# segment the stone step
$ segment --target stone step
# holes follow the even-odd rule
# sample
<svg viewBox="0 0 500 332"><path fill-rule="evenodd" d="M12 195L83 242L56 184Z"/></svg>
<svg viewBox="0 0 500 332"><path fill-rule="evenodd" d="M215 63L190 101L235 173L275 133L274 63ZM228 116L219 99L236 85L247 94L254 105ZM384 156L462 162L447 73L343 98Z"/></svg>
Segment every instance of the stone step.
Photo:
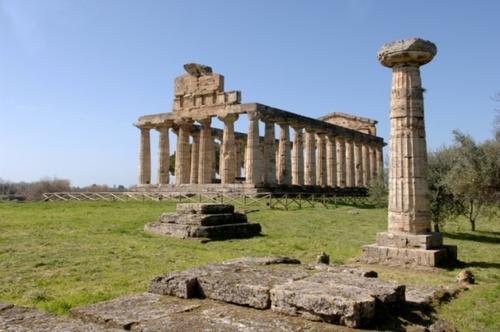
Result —
<svg viewBox="0 0 500 332"><path fill-rule="evenodd" d="M229 204L207 203L180 203L176 205L176 212L180 214L213 214L230 213L234 213L234 206Z"/></svg>
<svg viewBox="0 0 500 332"><path fill-rule="evenodd" d="M159 221L169 223L185 224L189 225L210 226L222 225L226 224L247 223L247 215L240 213L231 213L209 214L189 214L167 213L163 213L160 217Z"/></svg>
<svg viewBox="0 0 500 332"><path fill-rule="evenodd" d="M147 232L170 236L184 239L189 238L195 238L207 240L222 240L236 238L247 238L259 235L261 231L261 227L260 224L246 223L241 223L212 226L201 226L169 223L157 221L158 222L152 222L145 225L144 230Z"/></svg>

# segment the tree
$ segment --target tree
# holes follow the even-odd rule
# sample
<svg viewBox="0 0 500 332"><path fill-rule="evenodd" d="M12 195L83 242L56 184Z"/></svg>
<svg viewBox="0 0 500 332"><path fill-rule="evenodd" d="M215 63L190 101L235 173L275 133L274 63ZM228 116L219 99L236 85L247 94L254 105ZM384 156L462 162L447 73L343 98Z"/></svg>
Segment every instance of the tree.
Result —
<svg viewBox="0 0 500 332"><path fill-rule="evenodd" d="M472 232L476 227L476 222L480 214L496 210L487 209L494 205L498 206L500 165L500 143L497 141L487 141L479 145L469 136L456 130L454 131L455 151L452 161L452 166L447 173L443 180L443 183L452 195L459 208L459 213L465 216L470 221Z"/></svg>

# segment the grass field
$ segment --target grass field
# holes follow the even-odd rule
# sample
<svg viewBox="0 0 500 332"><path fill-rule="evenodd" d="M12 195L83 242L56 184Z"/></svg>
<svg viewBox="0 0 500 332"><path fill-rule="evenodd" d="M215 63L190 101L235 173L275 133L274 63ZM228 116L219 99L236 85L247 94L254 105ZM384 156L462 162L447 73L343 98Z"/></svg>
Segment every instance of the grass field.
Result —
<svg viewBox="0 0 500 332"><path fill-rule="evenodd" d="M361 245L374 242L376 232L386 228L386 211L382 209L366 209L341 206L335 209L322 208L282 211L262 209L249 215L250 221L262 223L264 236L251 239L207 243L167 238L145 234L142 229L146 222L157 219L160 213L174 210L174 203L165 203L49 202L45 203L0 203L0 301L36 307L58 314L65 314L72 307L104 300L134 292L144 291L152 277L171 271L247 255L285 255L298 258L307 263L313 262L320 251L327 251L334 263L343 263L361 254ZM470 290L461 294L459 298L439 308L436 315L454 322L461 331L500 331L500 220L479 220L477 232L470 232L465 221L450 223L445 227L445 243L459 245L459 258L476 276L477 284ZM460 269L422 272L386 267L377 267L381 277L408 283L426 282L435 284L452 282Z"/></svg>

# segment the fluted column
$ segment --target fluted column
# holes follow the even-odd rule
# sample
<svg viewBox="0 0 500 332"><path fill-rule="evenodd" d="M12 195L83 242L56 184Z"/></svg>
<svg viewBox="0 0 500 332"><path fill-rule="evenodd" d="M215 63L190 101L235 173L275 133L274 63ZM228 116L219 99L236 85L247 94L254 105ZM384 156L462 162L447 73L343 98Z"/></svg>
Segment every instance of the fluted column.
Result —
<svg viewBox="0 0 500 332"><path fill-rule="evenodd" d="M235 149L234 123L238 118L238 114L229 114L219 119L224 123L223 137L220 154L219 165L221 181L222 184L233 183L235 182L235 163L236 163L234 151Z"/></svg>
<svg viewBox="0 0 500 332"><path fill-rule="evenodd" d="M424 234L431 231L431 217L427 178L427 161L426 138L424 119L423 92L419 66L432 60L436 52L436 48L433 43L418 39L411 39L386 45L379 51L379 60L384 66L392 68L392 78L390 124L390 148L388 226L389 232L405 232L413 234Z"/></svg>
<svg viewBox="0 0 500 332"><path fill-rule="evenodd" d="M177 140L176 153L175 174L176 178L175 184L177 185L189 183L190 179L190 152L189 137L190 131L192 127L192 121L185 119L183 119L176 122L179 127Z"/></svg>
<svg viewBox="0 0 500 332"><path fill-rule="evenodd" d="M290 142L289 125L284 123L283 124L279 124L280 128L279 151L279 157L278 169L279 167L278 176L278 183L287 185L291 184L291 151Z"/></svg>
<svg viewBox="0 0 500 332"><path fill-rule="evenodd" d="M306 128L305 139L304 164L305 163L304 170L305 168L305 174L304 181L305 185L316 185L316 162L315 139L315 133L312 131Z"/></svg>
<svg viewBox="0 0 500 332"><path fill-rule="evenodd" d="M158 159L157 178L158 184L168 184L169 182L170 153L169 142L169 127L159 127L155 129L159 132L158 153Z"/></svg>
<svg viewBox="0 0 500 332"><path fill-rule="evenodd" d="M383 179L384 175L384 169L383 152L383 148L382 146L378 146L375 150L376 158L376 176L381 179Z"/></svg>
<svg viewBox="0 0 500 332"><path fill-rule="evenodd" d="M255 112L250 112L247 114L248 118L248 127L247 142L245 164L245 169L246 183L253 184L260 184L262 180L262 159L260 151L260 146L259 128L258 124L259 120L259 115Z"/></svg>
<svg viewBox="0 0 500 332"><path fill-rule="evenodd" d="M337 136L336 139L336 145L337 167L337 185L340 187L346 187L346 159L345 144L345 140L343 137Z"/></svg>
<svg viewBox="0 0 500 332"><path fill-rule="evenodd" d="M376 179L378 175L377 170L377 166L376 151L377 147L372 142L368 147L369 152L369 156L370 162L369 161L370 169L370 179L372 180Z"/></svg>
<svg viewBox="0 0 500 332"><path fill-rule="evenodd" d="M363 141L362 146L362 155L363 177L363 187L364 187L368 188L370 184L371 178L371 168L370 151L370 147L369 143Z"/></svg>
<svg viewBox="0 0 500 332"><path fill-rule="evenodd" d="M264 170L263 179L265 184L272 185L276 184L276 172L277 174L276 165L276 152L277 154L275 143L276 140L275 135L275 126L274 122L267 121L265 122L264 145L264 151L263 156Z"/></svg>
<svg viewBox="0 0 500 332"><path fill-rule="evenodd" d="M293 127L294 131L294 139L292 151L292 184L297 185L304 185L304 161L303 138L303 132L302 128L298 127Z"/></svg>
<svg viewBox="0 0 500 332"><path fill-rule="evenodd" d="M327 172L327 185L331 187L337 187L337 174L336 147L335 136L327 136L326 141L326 154L327 166L326 164Z"/></svg>
<svg viewBox="0 0 500 332"><path fill-rule="evenodd" d="M352 139L348 138L347 138L345 142L346 167L346 187L354 187L355 185L355 174L354 153L354 145Z"/></svg>
<svg viewBox="0 0 500 332"><path fill-rule="evenodd" d="M195 130L192 134L191 155L191 162L190 179L190 183L193 184L197 184L199 183L198 179L199 173L199 156L200 136L200 132Z"/></svg>
<svg viewBox="0 0 500 332"><path fill-rule="evenodd" d="M213 150L212 151L213 140L211 130L211 117L209 117L198 121L201 123L200 137L199 154L198 179L198 183L203 184L207 184L211 183L212 176Z"/></svg>
<svg viewBox="0 0 500 332"><path fill-rule="evenodd" d="M354 153L355 175L355 187L362 187L364 182L364 178L363 176L364 174L362 158L362 142L356 141L354 143Z"/></svg>
<svg viewBox="0 0 500 332"><path fill-rule="evenodd" d="M317 133L316 136L316 185L321 186L327 186L326 161L326 155L325 136L321 133Z"/></svg>
<svg viewBox="0 0 500 332"><path fill-rule="evenodd" d="M150 128L139 128L141 133L140 145L139 160L139 185L151 184L151 159L150 136Z"/></svg>

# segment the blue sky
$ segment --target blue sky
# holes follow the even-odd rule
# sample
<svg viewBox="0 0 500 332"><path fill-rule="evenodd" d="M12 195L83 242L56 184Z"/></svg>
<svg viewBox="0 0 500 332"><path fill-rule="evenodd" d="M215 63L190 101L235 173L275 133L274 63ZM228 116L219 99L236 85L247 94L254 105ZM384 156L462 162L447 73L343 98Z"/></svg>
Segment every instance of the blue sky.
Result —
<svg viewBox="0 0 500 332"><path fill-rule="evenodd" d="M0 178L15 181L29 181L47 177L69 178L75 186L99 183L130 185L136 183L139 133L132 124L139 115L171 111L174 78L183 73L182 64L192 62L207 64L226 77L226 90L241 90L243 102L258 102L313 117L334 111L346 112L376 119L380 136L388 140L390 71L377 63L376 52L383 43L403 38L416 36L431 40L438 46L438 54L432 62L422 68L423 85L427 90L425 104L428 145L430 150L451 142L453 129L458 128L481 140L491 137L495 103L491 98L500 88L500 1L412 1L388 0L312 1L254 0L250 1L56 0L0 0ZM240 121L236 128L243 131L246 125ZM156 152L153 135L153 160Z"/></svg>

